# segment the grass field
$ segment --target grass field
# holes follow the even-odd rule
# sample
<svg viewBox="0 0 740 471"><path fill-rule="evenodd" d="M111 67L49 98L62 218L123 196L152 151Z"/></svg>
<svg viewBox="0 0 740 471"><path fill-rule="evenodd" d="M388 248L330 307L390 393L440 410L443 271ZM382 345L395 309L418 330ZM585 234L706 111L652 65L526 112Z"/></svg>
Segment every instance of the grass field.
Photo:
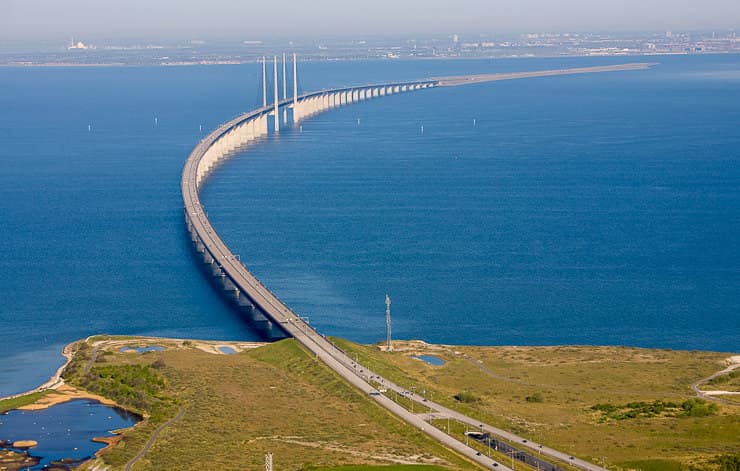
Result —
<svg viewBox="0 0 740 471"><path fill-rule="evenodd" d="M0 401L0 414L7 411L21 407L26 405L31 404L37 401L48 393L44 391L40 391L10 399L7 399Z"/></svg>
<svg viewBox="0 0 740 471"><path fill-rule="evenodd" d="M227 355L214 354L216 348L193 341L100 337L94 362L92 345L81 343L64 376L68 382L113 399L149 418L124 434L119 443L105 451L97 461L86 466L105 465L118 470L143 448L157 427L183 409L182 419L162 431L147 454L134 466L133 470L184 469L263 469L265 453L272 452L275 469L298 470L437 471L478 468L381 409L290 340ZM690 384L723 368L727 354L609 347L455 347L427 345L421 342L398 342L393 353L337 339L333 340L359 362L405 387L476 418L569 453L617 469L684 471L738 471L740 442L740 406L722 404L716 407L692 400ZM165 350L140 354L119 352L122 343L164 345ZM434 420L436 426L463 439L464 425ZM413 359L411 355L434 355L446 361L441 367ZM33 397L0 404L7 409L31 402ZM735 376L717 382L723 386L735 386ZM485 445L474 444L484 453Z"/></svg>
<svg viewBox="0 0 740 471"><path fill-rule="evenodd" d="M447 347L427 345L419 342L399 342L395 353L380 352L376 346L361 346L337 339L337 343L363 364L407 388L426 392L427 397L472 416L568 453L597 462L626 469L686 469L690 465L714 469L713 459L720 455L737 453L740 448L740 408L732 405L720 405L715 415L692 417L679 406L692 397L690 384L723 368L728 354L610 347ZM678 408L668 409L652 417L612 419L592 407L598 404L611 404L628 412L635 403L661 401L678 404ZM438 356L446 361L443 366L433 366L410 357L417 354ZM455 400L455 394L466 401Z"/></svg>
<svg viewBox="0 0 740 471"><path fill-rule="evenodd" d="M101 375L109 396L142 399L142 413L149 407L159 408L159 413L123 435L119 444L106 451L96 463L119 469L140 450L158 425L176 414L178 407L186 409L183 418L162 432L148 453L134 466L133 470L192 469L212 469L227 470L264 469L264 454L271 451L275 468L283 470L322 469L338 466L362 466L428 464L438 466L418 468L433 471L444 469L476 469L476 467L378 407L365 396L351 388L325 366L310 356L292 339L233 355L215 355L181 343L156 342L166 347L165 351L140 354L125 353L100 347L96 361L90 369L90 376ZM149 391L140 397L128 393L128 385L115 390L111 377L130 384L132 372L144 371L138 391ZM82 383L81 369L86 360L79 359L74 382ZM412 470L417 468L388 467L380 470ZM83 355L89 355L89 349L82 348Z"/></svg>

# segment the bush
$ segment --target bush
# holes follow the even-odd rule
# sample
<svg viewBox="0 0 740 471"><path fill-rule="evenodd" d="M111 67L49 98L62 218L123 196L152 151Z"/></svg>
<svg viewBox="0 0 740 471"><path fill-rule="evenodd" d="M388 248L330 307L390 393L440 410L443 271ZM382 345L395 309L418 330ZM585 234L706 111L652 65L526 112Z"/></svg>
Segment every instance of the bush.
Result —
<svg viewBox="0 0 740 471"><path fill-rule="evenodd" d="M719 376L712 379L708 382L709 384L714 385L725 383L740 376L740 372L736 371L733 371L729 373L728 374Z"/></svg>
<svg viewBox="0 0 740 471"><path fill-rule="evenodd" d="M656 400L652 402L631 402L623 405L601 404L597 404L591 407L591 410L602 412L603 416L602 419L608 418L616 420L621 420L639 418L650 418L663 415L677 417L702 417L716 414L719 409L717 405L705 401L701 399L694 398L679 404L670 401Z"/></svg>
<svg viewBox="0 0 740 471"><path fill-rule="evenodd" d="M458 393L454 395L454 399L460 402L465 403L475 403L480 401L481 399L471 392L467 391L463 391Z"/></svg>
<svg viewBox="0 0 740 471"><path fill-rule="evenodd" d="M166 399L161 395L165 386L164 379L157 374L150 366L134 365L105 365L93 367L88 374L81 381L83 387L92 392L100 394L113 400L124 407L131 407L141 411L152 412L162 406Z"/></svg>
<svg viewBox="0 0 740 471"><path fill-rule="evenodd" d="M707 403L705 400L694 398L686 401L681 404L681 409L684 411L679 415L687 417L704 417L714 415L718 412L719 408L715 403Z"/></svg>
<svg viewBox="0 0 740 471"><path fill-rule="evenodd" d="M606 414L610 414L617 411L619 407L611 404L605 403L601 404L597 404L591 407L591 409L596 411L600 411Z"/></svg>
<svg viewBox="0 0 740 471"><path fill-rule="evenodd" d="M526 401L532 403L540 403L544 402L544 398L540 392L537 392L532 395L525 398Z"/></svg>
<svg viewBox="0 0 740 471"><path fill-rule="evenodd" d="M736 454L732 455L723 455L713 460L714 463L719 465L719 471L740 471L740 454Z"/></svg>

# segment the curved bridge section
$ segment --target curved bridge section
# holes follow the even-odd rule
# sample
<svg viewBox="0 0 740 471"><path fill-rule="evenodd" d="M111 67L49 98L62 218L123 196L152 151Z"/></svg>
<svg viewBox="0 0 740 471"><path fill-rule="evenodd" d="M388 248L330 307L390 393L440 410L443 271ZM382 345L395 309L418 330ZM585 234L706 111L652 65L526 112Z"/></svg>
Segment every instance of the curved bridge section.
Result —
<svg viewBox="0 0 740 471"><path fill-rule="evenodd" d="M382 96L440 86L453 86L502 80L560 75L645 69L654 64L636 63L586 68L442 78L420 81L353 87L320 91L297 96L294 85L294 97L273 103L240 116L220 126L197 145L186 161L181 182L186 223L193 243L206 267L239 308L269 338L294 337L309 351L343 378L370 397L377 403L419 430L487 469L514 470L468 446L425 421L433 416L453 419L498 440L503 439L535 454L587 471L606 471L602 467L487 424L480 423L476 418L466 416L425 398L411 395L400 386L355 362L284 304L253 275L230 250L216 232L206 215L199 197L199 188L216 165L239 149L280 130L281 124L296 123L318 113L340 106ZM403 395L429 413L415 414L402 407L390 398L391 393ZM563 469L544 461L544 469ZM378 392L381 387L389 391L388 396Z"/></svg>
<svg viewBox="0 0 740 471"><path fill-rule="evenodd" d="M305 321L293 312L259 281L227 246L214 229L205 212L199 196L199 188L217 164L232 155L238 150L269 135L279 131L280 124L288 122L295 124L314 115L340 106L388 95L425 89L438 86L438 80L419 81L360 86L312 92L248 112L222 125L203 139L192 151L184 166L181 183L184 205L185 220L191 239L207 270L230 297L239 309L266 337L271 339L289 336L295 337L305 345L303 338L311 332L318 335Z"/></svg>

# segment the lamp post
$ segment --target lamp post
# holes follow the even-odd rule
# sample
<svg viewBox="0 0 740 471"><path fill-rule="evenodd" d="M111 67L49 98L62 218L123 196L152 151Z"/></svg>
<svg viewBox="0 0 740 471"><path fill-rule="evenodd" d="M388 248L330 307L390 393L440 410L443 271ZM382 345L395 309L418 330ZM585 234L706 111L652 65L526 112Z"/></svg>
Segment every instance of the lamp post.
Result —
<svg viewBox="0 0 740 471"><path fill-rule="evenodd" d="M298 316L303 322L304 329L304 333L307 337L308 336L308 332L309 318L308 316Z"/></svg>

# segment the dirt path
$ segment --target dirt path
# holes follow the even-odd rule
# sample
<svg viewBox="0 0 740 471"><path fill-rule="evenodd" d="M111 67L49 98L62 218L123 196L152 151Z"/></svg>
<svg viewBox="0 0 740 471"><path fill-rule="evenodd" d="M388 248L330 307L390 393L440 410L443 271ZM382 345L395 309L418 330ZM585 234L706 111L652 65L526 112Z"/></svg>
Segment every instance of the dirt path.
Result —
<svg viewBox="0 0 740 471"><path fill-rule="evenodd" d="M159 426L155 431L147 442L143 449L126 464L124 468L125 471L131 471L132 466L147 453L160 433L167 427L175 423L181 419L185 412L184 408L180 407L178 413L175 417L164 423Z"/></svg>
<svg viewBox="0 0 740 471"><path fill-rule="evenodd" d="M699 398L726 404L737 404L723 399L717 396L725 394L732 395L740 394L739 392L723 391L705 391L700 389L700 385L706 383L715 378L726 374L740 368L740 355L727 358L729 364L727 367L705 378L699 380L692 384L691 388Z"/></svg>

